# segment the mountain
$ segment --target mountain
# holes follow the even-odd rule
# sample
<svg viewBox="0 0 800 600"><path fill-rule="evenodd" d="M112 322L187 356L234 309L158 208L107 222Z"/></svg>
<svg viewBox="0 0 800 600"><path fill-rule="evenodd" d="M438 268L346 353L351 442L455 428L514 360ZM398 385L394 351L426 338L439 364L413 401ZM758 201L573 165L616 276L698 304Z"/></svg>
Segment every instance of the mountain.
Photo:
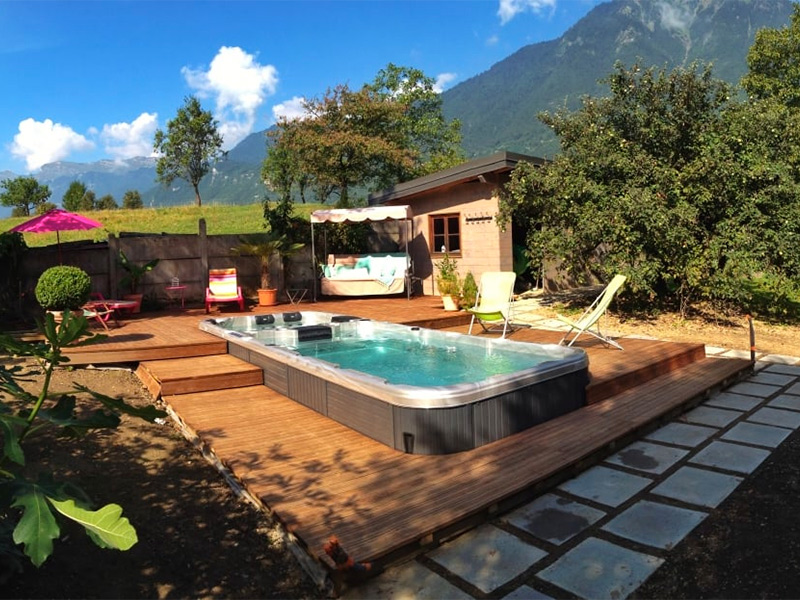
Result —
<svg viewBox="0 0 800 600"><path fill-rule="evenodd" d="M746 71L746 55L757 30L763 27L777 28L788 24L793 7L791 0L614 0L597 6L558 39L526 46L484 72L441 94L446 118L459 118L462 123L463 145L468 157L485 156L501 149L548 157L559 151L557 141L550 130L537 120L537 113L562 107L577 108L583 95L606 95L607 87L599 81L612 73L616 60L630 67L638 58L643 66L668 67L687 66L696 60L714 63L714 75L735 85ZM125 161L103 161L87 164L62 162L45 165L35 177L52 188L51 200L59 204L70 182L79 179L99 196L111 193L119 204L126 190L138 189L146 206L186 204L194 201L194 192L186 182L177 179L169 189L156 183L154 159L138 158ZM260 173L267 146L266 130L245 137L200 183L203 202L243 204L260 201L266 192ZM11 214L9 209L0 207L0 216ZM16 177L5 172L0 179Z"/></svg>
<svg viewBox="0 0 800 600"><path fill-rule="evenodd" d="M557 141L549 129L538 121L537 112L552 111L564 106L572 110L580 106L580 98L585 95L601 96L607 94L607 87L598 81L611 74L617 60L630 67L638 58L643 66L667 67L688 66L695 60L713 63L713 76L737 84L746 71L746 56L756 31L763 27L781 27L789 23L793 3L787 0L614 0L597 6L558 39L526 46L481 74L459 84L442 94L444 113L448 119L457 118L462 122L463 145L469 157L486 155L502 149L542 156L551 156L558 151Z"/></svg>

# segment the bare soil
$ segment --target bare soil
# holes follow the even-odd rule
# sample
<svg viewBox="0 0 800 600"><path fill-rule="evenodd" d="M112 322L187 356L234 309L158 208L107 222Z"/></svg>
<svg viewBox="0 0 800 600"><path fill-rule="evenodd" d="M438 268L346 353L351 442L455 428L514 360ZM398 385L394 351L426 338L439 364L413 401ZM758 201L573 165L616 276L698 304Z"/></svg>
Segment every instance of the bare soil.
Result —
<svg viewBox="0 0 800 600"><path fill-rule="evenodd" d="M65 528L52 556L39 570L27 564L22 573L0 588L0 598L320 598L324 594L310 581L282 540L279 525L234 494L219 474L179 432L169 419L165 424L150 424L125 417L119 430L89 437L81 441L49 438L28 452L29 461L51 468L59 478L77 482L98 504L118 502L138 531L139 543L126 553L98 549L79 528ZM636 593L635 598L800 598L800 527L796 500L800 495L800 435L794 434L678 547L669 553L666 563ZM669 316L644 321L623 321L610 315L605 324L610 331L643 335L678 341L701 341L711 346L749 350L749 331L746 319L724 321L705 318L685 321ZM135 405L154 402L131 370L66 369L57 373L54 389L69 389L73 380L105 394L123 397ZM756 323L757 347L765 353L800 356L800 328Z"/></svg>

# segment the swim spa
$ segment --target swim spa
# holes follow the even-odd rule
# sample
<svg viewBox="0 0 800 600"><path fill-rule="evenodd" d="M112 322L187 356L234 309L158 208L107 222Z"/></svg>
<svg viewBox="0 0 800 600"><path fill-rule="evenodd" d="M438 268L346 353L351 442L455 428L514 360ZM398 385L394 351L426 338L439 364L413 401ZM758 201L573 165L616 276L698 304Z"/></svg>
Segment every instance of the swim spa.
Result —
<svg viewBox="0 0 800 600"><path fill-rule="evenodd" d="M324 415L400 451L423 454L442 454L468 450L507 436L584 406L589 362L583 349L533 344L426 329L323 312L305 311L202 320L200 329L226 339L229 353L263 369L264 385Z"/></svg>

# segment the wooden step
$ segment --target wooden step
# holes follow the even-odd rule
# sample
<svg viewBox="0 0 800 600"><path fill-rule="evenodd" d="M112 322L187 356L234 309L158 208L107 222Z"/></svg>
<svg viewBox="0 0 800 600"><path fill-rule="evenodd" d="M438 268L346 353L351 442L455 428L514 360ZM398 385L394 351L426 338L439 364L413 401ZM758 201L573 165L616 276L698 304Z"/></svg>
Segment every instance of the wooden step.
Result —
<svg viewBox="0 0 800 600"><path fill-rule="evenodd" d="M587 404L592 404L617 395L627 390L644 384L667 373L681 369L696 362L705 360L706 356L704 344L677 343L664 344L659 354L651 358L651 362L633 366L615 377L605 378L601 381L592 381L587 388ZM622 353L615 358L620 361L624 361L631 355ZM592 363L590 359L590 372L592 369ZM594 357L595 362L601 357Z"/></svg>
<svg viewBox="0 0 800 600"><path fill-rule="evenodd" d="M263 373L260 367L253 365L227 354L140 362L136 374L153 396L183 394L259 385L263 383Z"/></svg>

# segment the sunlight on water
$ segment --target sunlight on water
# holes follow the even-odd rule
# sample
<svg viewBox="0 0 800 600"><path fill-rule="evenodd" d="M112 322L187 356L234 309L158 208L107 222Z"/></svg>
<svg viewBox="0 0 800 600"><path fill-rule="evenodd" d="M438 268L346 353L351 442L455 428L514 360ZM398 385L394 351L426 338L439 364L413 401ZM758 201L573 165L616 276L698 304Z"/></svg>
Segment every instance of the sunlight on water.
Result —
<svg viewBox="0 0 800 600"><path fill-rule="evenodd" d="M302 355L316 358L337 364L342 368L352 369L382 378L393 384L401 384L426 387L478 382L494 375L507 374L530 368L553 358L541 353L530 351L521 352L466 345L462 347L426 345L417 340L397 339L348 339L350 340L313 342L301 344L297 351Z"/></svg>

